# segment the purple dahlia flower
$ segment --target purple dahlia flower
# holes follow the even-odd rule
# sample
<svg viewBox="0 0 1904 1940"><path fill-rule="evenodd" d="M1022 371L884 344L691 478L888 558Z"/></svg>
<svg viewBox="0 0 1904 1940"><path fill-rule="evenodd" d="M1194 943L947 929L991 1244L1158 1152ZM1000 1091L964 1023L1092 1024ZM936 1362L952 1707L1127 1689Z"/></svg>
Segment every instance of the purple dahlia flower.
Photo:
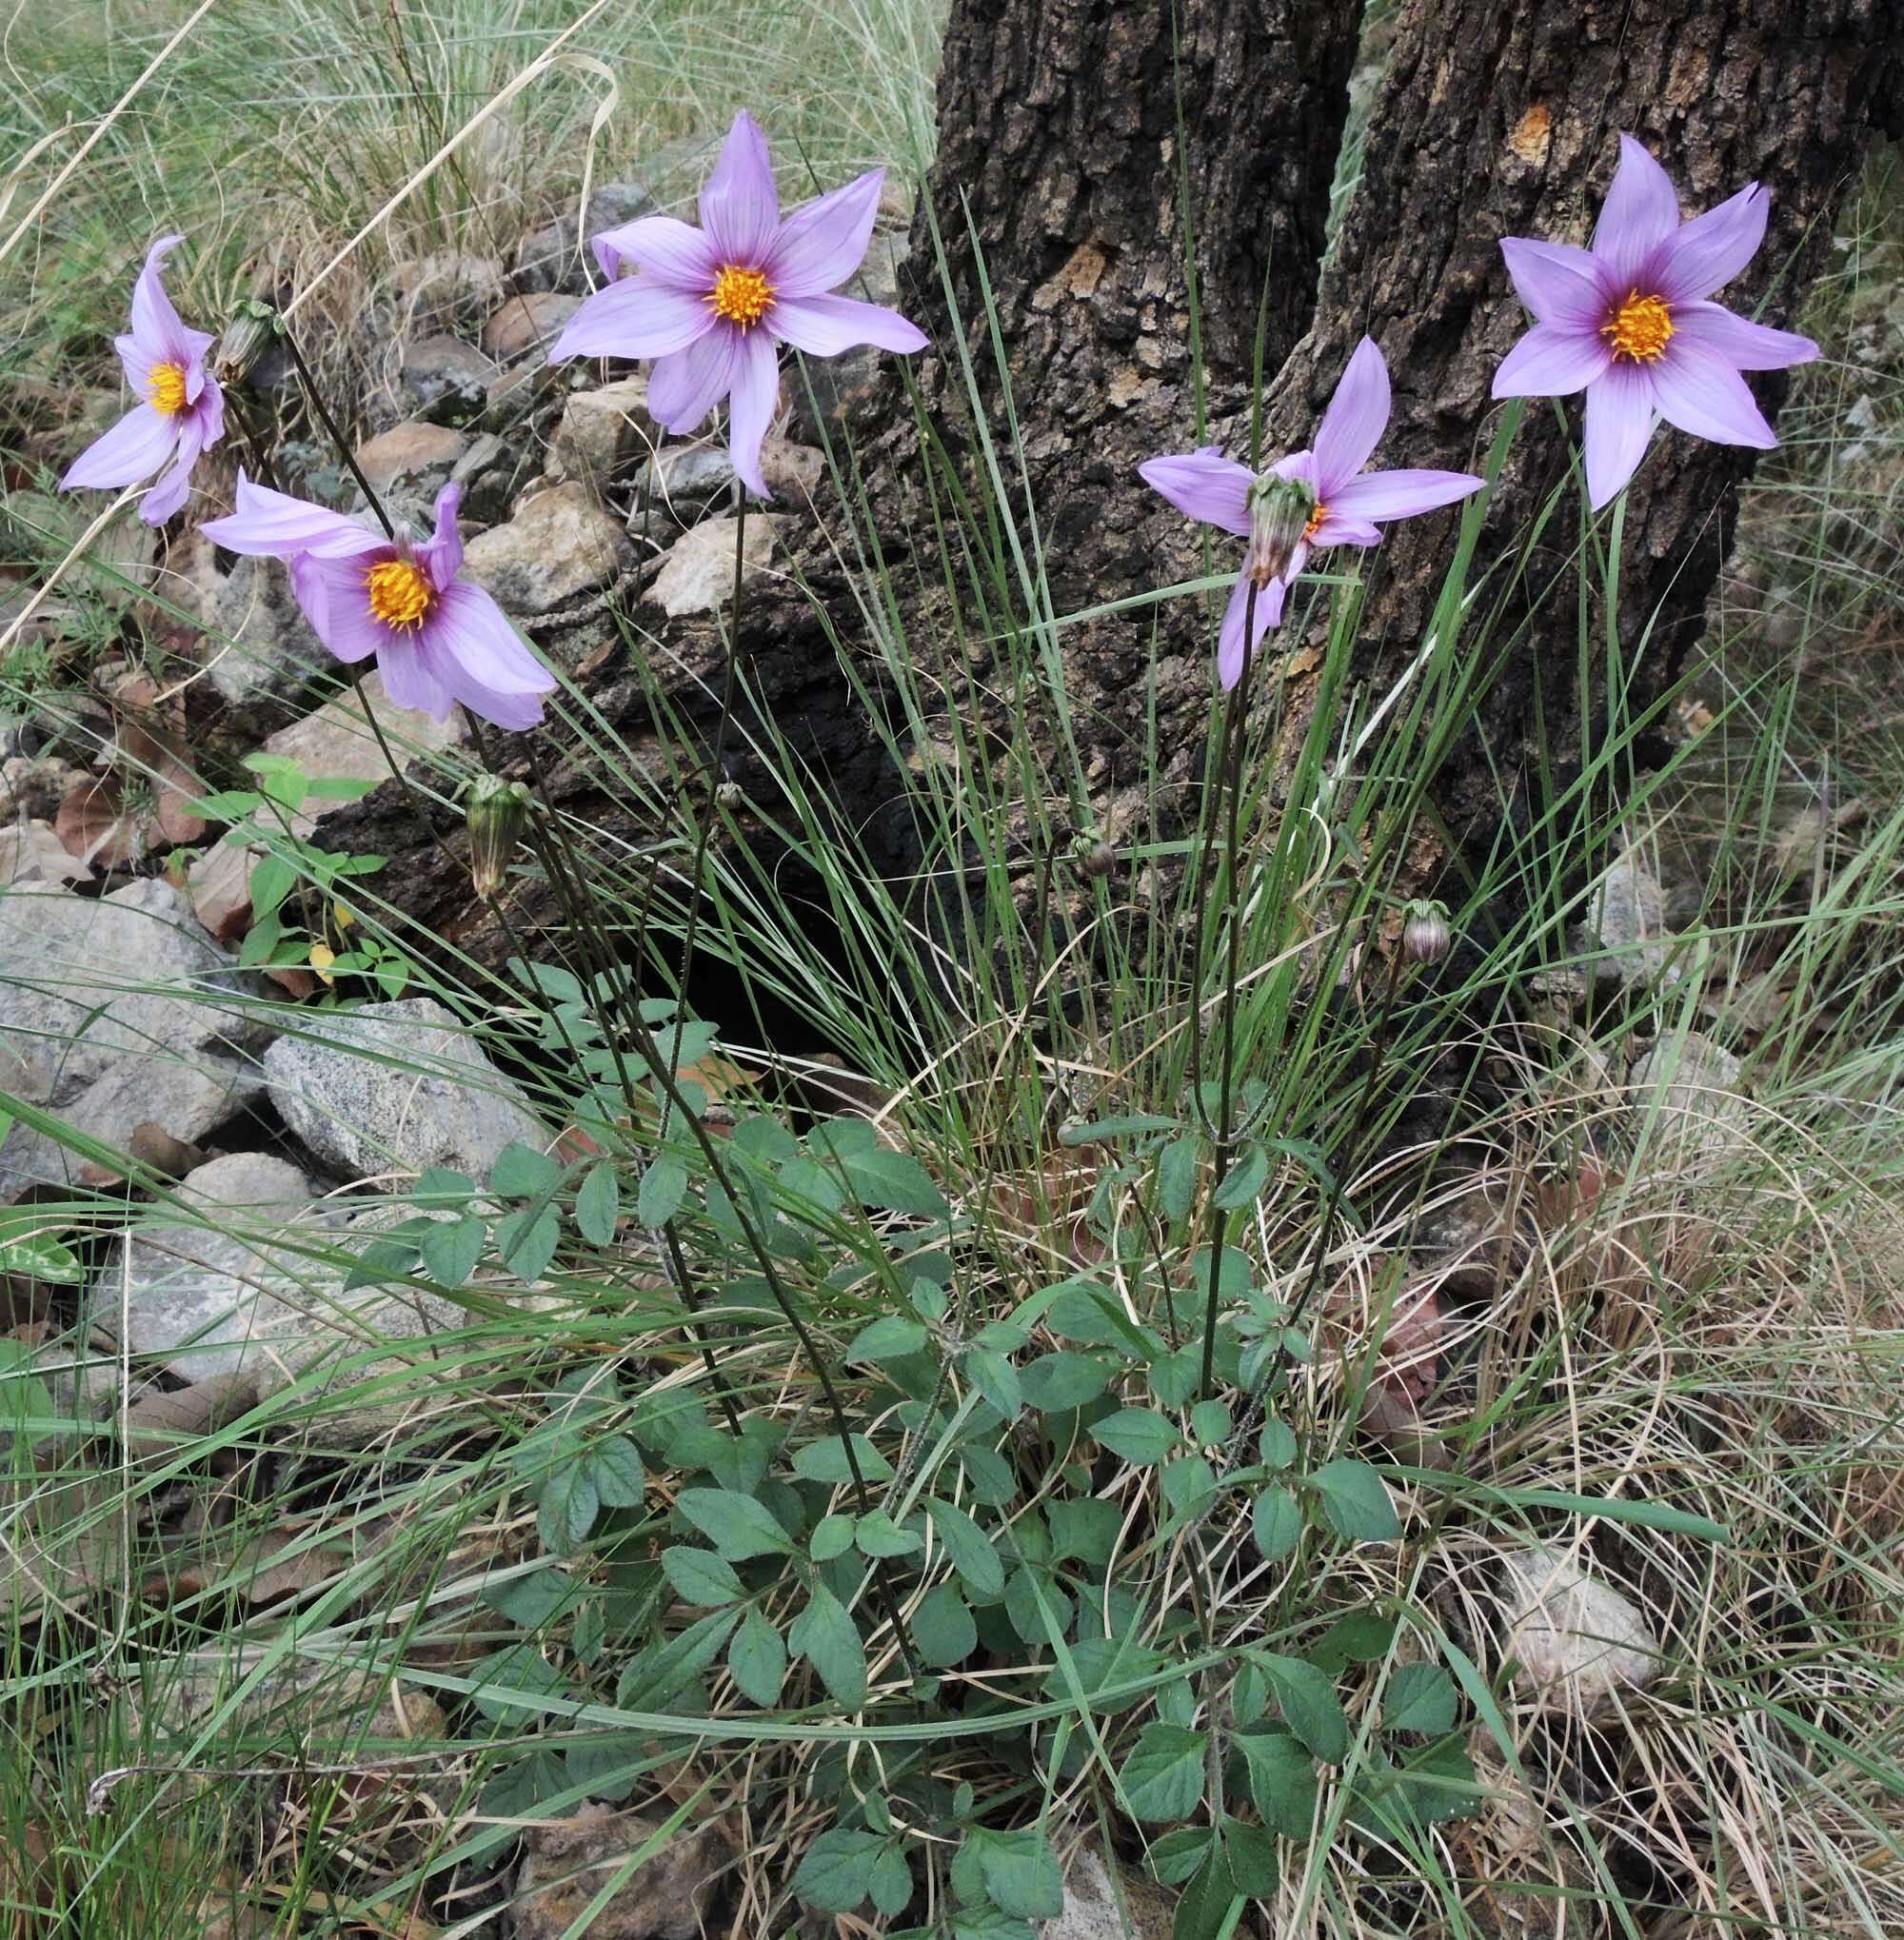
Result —
<svg viewBox="0 0 1904 1940"><path fill-rule="evenodd" d="M1676 191L1662 168L1637 141L1622 133L1621 157L1589 249L1516 237L1500 243L1516 290L1537 322L1507 355L1493 380L1494 396L1566 396L1585 387L1585 465L1591 505L1597 510L1626 486L1644 454L1657 416L1696 437L1770 449L1777 443L1739 372L1784 367L1817 357L1817 346L1808 338L1753 323L1706 299L1748 266L1764 238L1770 197L1756 182L1694 220L1681 223Z"/></svg>
<svg viewBox="0 0 1904 1940"><path fill-rule="evenodd" d="M143 401L80 455L61 480L62 488L115 489L137 483L171 464L141 502L140 515L149 525L160 525L185 504L197 457L224 436L223 390L204 366L215 338L185 327L164 288L160 274L167 257L182 238L173 234L153 243L132 291L130 331L114 339L128 383Z"/></svg>
<svg viewBox="0 0 1904 1940"><path fill-rule="evenodd" d="M527 728L543 718L542 697L556 685L486 591L458 577L464 553L456 521L462 486L451 483L437 495L433 536L416 544L370 531L346 516L252 484L240 473L235 513L202 527L214 543L235 552L286 559L297 603L324 645L342 662L356 663L375 653L387 695L395 703L444 720L455 703L503 728Z"/></svg>
<svg viewBox="0 0 1904 1940"><path fill-rule="evenodd" d="M1318 428L1313 449L1292 453L1259 476L1210 446L1186 455L1156 457L1139 467L1146 482L1187 516L1250 541L1220 633L1219 674L1224 691L1234 688L1264 633L1279 624L1287 588L1302 571L1313 549L1340 544L1367 547L1380 543L1379 524L1437 509L1478 490L1485 482L1476 475L1429 469L1363 470L1390 418L1390 386L1384 360L1374 341L1365 337L1357 347ZM1252 639L1245 647L1244 627L1251 584L1257 587Z"/></svg>
<svg viewBox="0 0 1904 1940"><path fill-rule="evenodd" d="M779 398L777 343L821 357L863 345L900 352L918 351L928 341L917 327L891 309L831 293L858 269L864 257L878 208L883 170L872 171L782 218L765 138L744 111L736 119L700 199L701 228L665 215L642 218L594 237L593 247L605 274L616 279L626 267L639 270L588 297L572 316L550 353L552 363L582 355L653 360L647 406L657 422L675 434L694 429L723 398L729 398L731 454L736 472L753 492L767 498L758 455Z"/></svg>

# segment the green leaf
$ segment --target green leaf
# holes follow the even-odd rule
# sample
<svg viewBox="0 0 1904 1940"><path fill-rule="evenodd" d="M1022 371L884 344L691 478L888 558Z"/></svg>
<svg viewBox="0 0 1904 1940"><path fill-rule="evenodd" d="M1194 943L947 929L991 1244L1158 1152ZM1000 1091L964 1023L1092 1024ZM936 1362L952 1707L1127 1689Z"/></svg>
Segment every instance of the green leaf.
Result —
<svg viewBox="0 0 1904 1940"><path fill-rule="evenodd" d="M545 1548L555 1554L569 1554L584 1546L599 1511L600 1500L589 1464L579 1458L560 1468L544 1485L539 1503L539 1528Z"/></svg>
<svg viewBox="0 0 1904 1940"><path fill-rule="evenodd" d="M1180 1885L1196 1873L1204 1861L1215 1831L1209 1826L1191 1826L1178 1829L1150 1842L1148 1851L1149 1868L1154 1877L1166 1886Z"/></svg>
<svg viewBox="0 0 1904 1940"><path fill-rule="evenodd" d="M1299 1504L1287 1489L1272 1486L1260 1490L1254 1506L1253 1526L1257 1545L1264 1560L1273 1562L1291 1553L1299 1541L1302 1530L1302 1517Z"/></svg>
<svg viewBox="0 0 1904 1940"><path fill-rule="evenodd" d="M1190 1413L1190 1437L1199 1447L1223 1443L1227 1439L1233 1424L1229 1407L1220 1400L1211 1399L1199 1402Z"/></svg>
<svg viewBox="0 0 1904 1940"><path fill-rule="evenodd" d="M277 855L268 854L257 860L247 884L254 921L276 913L295 883L297 876L289 863Z"/></svg>
<svg viewBox="0 0 1904 1940"><path fill-rule="evenodd" d="M1008 1424L1015 1419L1022 1406L1022 1396L1017 1370L1003 1354L975 1348L967 1351L963 1358L965 1372L981 1394Z"/></svg>
<svg viewBox="0 0 1904 1940"><path fill-rule="evenodd" d="M866 1555L875 1559L885 1559L913 1553L923 1547L923 1537L916 1532L901 1528L884 1509L876 1509L859 1516L856 1526L855 1538L858 1547Z"/></svg>
<svg viewBox="0 0 1904 1940"><path fill-rule="evenodd" d="M1384 1659L1393 1645L1398 1627L1397 1618L1373 1608L1365 1608L1348 1612L1332 1625L1323 1637L1307 1651L1309 1660L1334 1676L1351 1662L1371 1663Z"/></svg>
<svg viewBox="0 0 1904 1940"><path fill-rule="evenodd" d="M764 1709L778 1705L787 1667L787 1648L778 1630L756 1608L748 1608L729 1646L727 1663L737 1687L756 1705Z"/></svg>
<svg viewBox="0 0 1904 1940"><path fill-rule="evenodd" d="M1201 1732L1174 1724L1153 1723L1145 1726L1121 1772L1123 1792L1132 1812L1140 1819L1154 1822L1186 1819L1195 1811L1203 1794L1206 1772L1206 1747Z"/></svg>
<svg viewBox="0 0 1904 1940"><path fill-rule="evenodd" d="M1467 1815L1480 1804L1480 1790L1460 1734L1445 1738L1400 1762L1376 1755L1357 1774L1349 1804L1349 1821L1359 1829L1384 1838L1416 1839L1423 1827Z"/></svg>
<svg viewBox="0 0 1904 1940"><path fill-rule="evenodd" d="M886 1316L876 1319L861 1331L846 1352L845 1361L849 1364L864 1361L877 1363L899 1358L923 1350L929 1337L927 1328L919 1321L900 1316Z"/></svg>
<svg viewBox="0 0 1904 1940"><path fill-rule="evenodd" d="M660 1709L695 1682L718 1655L738 1620L739 1612L731 1606L701 1618L678 1634L645 1650L625 1668L615 1689L617 1703L626 1709Z"/></svg>
<svg viewBox="0 0 1904 1940"><path fill-rule="evenodd" d="M1059 1135L1061 1145L1073 1147L1127 1137L1179 1129L1179 1121L1175 1118L1146 1114L1136 1114L1110 1118L1061 1128Z"/></svg>
<svg viewBox="0 0 1904 1940"><path fill-rule="evenodd" d="M1349 1736L1347 1722L1328 1674L1303 1659L1259 1653L1258 1659L1276 1688L1282 1713L1294 1732L1315 1756L1328 1762L1339 1762L1348 1753Z"/></svg>
<svg viewBox="0 0 1904 1940"><path fill-rule="evenodd" d="M823 1832L808 1849L795 1872L792 1888L802 1900L824 1914L848 1914L870 1897L876 1865L888 1841L871 1831L835 1828Z"/></svg>
<svg viewBox="0 0 1904 1940"><path fill-rule="evenodd" d="M1311 1834L1318 1782L1315 1761L1291 1733L1279 1730L1251 1731L1238 1732L1230 1742L1244 1758L1250 1795L1266 1826L1287 1837L1306 1840Z"/></svg>
<svg viewBox="0 0 1904 1940"><path fill-rule="evenodd" d="M719 1608L745 1596L745 1588L731 1565L710 1551L677 1545L664 1551L661 1558L664 1572L681 1598L688 1605L704 1608Z"/></svg>
<svg viewBox="0 0 1904 1940"><path fill-rule="evenodd" d="M730 1561L741 1561L766 1554L793 1554L796 1548L769 1509L756 1497L722 1490L691 1488L679 1492L677 1506L687 1520L712 1541L721 1555Z"/></svg>
<svg viewBox="0 0 1904 1940"><path fill-rule="evenodd" d="M977 1648L978 1635L973 1614L954 1585L943 1582L925 1594L912 1615L910 1629L922 1660L930 1668L942 1669L962 1661Z"/></svg>
<svg viewBox="0 0 1904 1940"><path fill-rule="evenodd" d="M927 1218L949 1218L951 1209L924 1167L909 1155L882 1148L849 1156L843 1161L848 1182L865 1206Z"/></svg>
<svg viewBox="0 0 1904 1940"><path fill-rule="evenodd" d="M1151 1409L1128 1408L1118 1411L1090 1426L1089 1433L1094 1438L1131 1464L1143 1467L1161 1461L1180 1447L1179 1429L1164 1415Z"/></svg>
<svg viewBox="0 0 1904 1940"><path fill-rule="evenodd" d="M804 1480L837 1486L853 1481L845 1446L836 1435L803 1446L791 1456L794 1473ZM850 1438L862 1478L869 1483L889 1480L893 1473L890 1463L864 1435L856 1434Z"/></svg>
<svg viewBox="0 0 1904 1940"><path fill-rule="evenodd" d="M1200 1381L1201 1343L1193 1340L1174 1352L1158 1356L1150 1366L1149 1382L1153 1396L1166 1408L1175 1409L1187 1405Z"/></svg>
<svg viewBox="0 0 1904 1940"><path fill-rule="evenodd" d="M1003 1911L1021 1918L1051 1918L1062 1911L1064 1903L1062 1873L1050 1842L1035 1827L1005 1833L974 1827L966 1835L974 1850L987 1897Z"/></svg>
<svg viewBox="0 0 1904 1940"><path fill-rule="evenodd" d="M815 1562L826 1562L845 1553L854 1544L855 1519L851 1514L832 1514L823 1517L815 1528L809 1541L809 1553Z"/></svg>
<svg viewBox="0 0 1904 1940"><path fill-rule="evenodd" d="M1295 1434L1284 1421L1272 1417L1265 1421L1259 1435L1259 1450L1260 1459L1267 1468L1280 1469L1292 1466L1298 1460L1299 1447Z"/></svg>
<svg viewBox="0 0 1904 1940"><path fill-rule="evenodd" d="M670 1154L661 1153L651 1161L644 1173L638 1189L636 1212L641 1225L649 1229L660 1228L675 1216L686 1193L688 1175L683 1163Z"/></svg>
<svg viewBox="0 0 1904 1940"><path fill-rule="evenodd" d="M1398 1667L1384 1693L1381 1720L1383 1730L1444 1733L1454 1730L1458 1693L1446 1671L1436 1664L1416 1663Z"/></svg>
<svg viewBox="0 0 1904 1940"><path fill-rule="evenodd" d="M1252 1204L1260 1193L1269 1174L1269 1160L1259 1146L1252 1145L1246 1149L1241 1162L1226 1176L1222 1187L1212 1196L1212 1203L1220 1210L1233 1211L1245 1208Z"/></svg>
<svg viewBox="0 0 1904 1940"><path fill-rule="evenodd" d="M78 1259L69 1248L47 1234L21 1234L16 1237L0 1237L0 1273L12 1274L52 1283L72 1284L82 1279L84 1271Z"/></svg>
<svg viewBox="0 0 1904 1940"><path fill-rule="evenodd" d="M565 1756L565 1778L569 1785L585 1785L592 1795L618 1804L630 1796L642 1776L643 1753L631 1752L625 1741L570 1746Z"/></svg>
<svg viewBox="0 0 1904 1940"><path fill-rule="evenodd" d="M1391 1541L1400 1534L1400 1523L1385 1484L1371 1465L1346 1457L1326 1462L1309 1479L1320 1497L1325 1517L1337 1534L1349 1541Z"/></svg>
<svg viewBox="0 0 1904 1940"><path fill-rule="evenodd" d="M226 822L236 822L254 813L263 803L263 796L256 791L224 790L194 799L189 804L190 812L208 821Z"/></svg>
<svg viewBox="0 0 1904 1940"><path fill-rule="evenodd" d="M451 1221L436 1221L421 1238L420 1251L426 1268L433 1281L445 1288L457 1288L467 1282L480 1259L487 1231L482 1217L471 1216Z"/></svg>
<svg viewBox="0 0 1904 1940"><path fill-rule="evenodd" d="M991 1541L964 1511L939 1498L927 1498L924 1506L956 1569L982 1603L995 1602L1002 1595L1005 1582L1005 1570Z"/></svg>
<svg viewBox="0 0 1904 1940"><path fill-rule="evenodd" d="M1075 1557L1101 1570L1110 1562L1122 1518L1118 1503L1090 1497L1074 1500L1051 1500L1045 1508L1052 1539L1054 1562Z"/></svg>
<svg viewBox="0 0 1904 1940"><path fill-rule="evenodd" d="M1211 1843L1201 1866L1180 1894L1172 1920L1172 1940L1220 1940L1235 1897L1228 1861L1220 1839Z"/></svg>
<svg viewBox="0 0 1904 1940"><path fill-rule="evenodd" d="M637 1448L625 1435L612 1435L592 1443L589 1454L591 1471L603 1506L610 1508L639 1508L645 1500L645 1476Z"/></svg>
<svg viewBox="0 0 1904 1940"><path fill-rule="evenodd" d="M584 1589L565 1571L546 1567L527 1575L486 1587L481 1594L481 1600L525 1629L539 1630L580 1600Z"/></svg>
<svg viewBox="0 0 1904 1940"><path fill-rule="evenodd" d="M1055 1413L1075 1410L1097 1398L1108 1385L1111 1371L1095 1356L1063 1350L1042 1356L1019 1370L1023 1400L1040 1413Z"/></svg>
<svg viewBox="0 0 1904 1940"><path fill-rule="evenodd" d="M837 1702L855 1710L865 1700L866 1668L863 1646L853 1618L830 1590L816 1581L807 1603L790 1628L788 1641L794 1655L807 1660Z"/></svg>
<svg viewBox="0 0 1904 1940"><path fill-rule="evenodd" d="M554 1206L545 1206L538 1212L526 1208L497 1220L495 1231L497 1248L508 1271L526 1283L535 1283L544 1277L560 1242L560 1219Z"/></svg>
<svg viewBox="0 0 1904 1940"><path fill-rule="evenodd" d="M534 1198L553 1192L560 1179L562 1167L554 1158L519 1142L510 1142L498 1156L491 1172L490 1184L493 1191L506 1198Z"/></svg>
<svg viewBox="0 0 1904 1940"><path fill-rule="evenodd" d="M1226 1815L1222 1827L1222 1848L1235 1895L1247 1899L1265 1899L1275 1892L1280 1875L1276 1844L1273 1834Z"/></svg>
<svg viewBox="0 0 1904 1940"><path fill-rule="evenodd" d="M1173 1140L1162 1148L1158 1158L1158 1177L1160 1203L1166 1218L1174 1225L1187 1218L1193 1201L1199 1168L1200 1143L1193 1136Z"/></svg>
<svg viewBox="0 0 1904 1940"><path fill-rule="evenodd" d="M619 1213L619 1185L614 1166L604 1159L592 1166L585 1176L576 1194L574 1216L577 1228L585 1239L596 1246L607 1246L613 1239Z"/></svg>

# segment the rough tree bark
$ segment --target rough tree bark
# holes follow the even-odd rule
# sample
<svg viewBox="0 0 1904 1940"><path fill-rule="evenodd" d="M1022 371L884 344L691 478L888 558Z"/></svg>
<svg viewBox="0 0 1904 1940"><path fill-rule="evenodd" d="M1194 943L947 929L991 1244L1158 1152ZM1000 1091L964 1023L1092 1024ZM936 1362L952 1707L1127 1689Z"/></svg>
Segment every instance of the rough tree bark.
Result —
<svg viewBox="0 0 1904 1940"><path fill-rule="evenodd" d="M1773 196L1766 243L1750 269L1720 295L1730 307L1785 326L1826 257L1834 213L1874 129L1897 129L1904 7L1895 0L1598 0L1562 6L1514 0L1411 0L1402 11L1368 128L1361 172L1321 282L1314 325L1275 382L1271 444L1303 445L1359 337L1373 334L1390 362L1396 408L1378 463L1459 465L1483 449L1493 428L1492 372L1526 323L1506 279L1497 239L1518 234L1585 242L1613 170L1619 130L1635 133L1663 161L1690 215L1756 178ZM1665 432L1629 488L1618 631L1630 652L1653 626L1633 701L1642 706L1695 644L1733 532L1737 486L1759 454ZM1437 789L1438 804L1456 831L1498 818L1501 777L1531 782L1535 676L1543 652L1557 674L1541 692L1541 730L1564 760L1573 728L1575 635L1569 626L1557 656L1539 637L1524 640ZM1449 527L1445 518L1395 526L1375 558L1360 638L1368 670L1378 678L1418 642L1445 564ZM1550 405L1530 403L1484 536L1483 548L1509 544L1566 470L1567 447ZM1570 493L1533 563L1530 586L1562 566L1577 542L1577 498ZM1769 372L1750 380L1774 424L1788 380Z"/></svg>

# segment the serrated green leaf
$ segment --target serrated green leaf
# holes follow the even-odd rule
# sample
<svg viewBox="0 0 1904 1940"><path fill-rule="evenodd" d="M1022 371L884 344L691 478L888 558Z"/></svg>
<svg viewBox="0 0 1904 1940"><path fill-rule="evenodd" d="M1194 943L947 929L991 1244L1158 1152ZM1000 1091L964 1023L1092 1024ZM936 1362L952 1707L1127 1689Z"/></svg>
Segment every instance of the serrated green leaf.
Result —
<svg viewBox="0 0 1904 1940"><path fill-rule="evenodd" d="M1259 1653L1258 1659L1275 1686L1281 1711L1293 1732L1315 1756L1327 1762L1339 1762L1347 1755L1349 1741L1348 1724L1329 1675L1301 1658Z"/></svg>
<svg viewBox="0 0 1904 1940"><path fill-rule="evenodd" d="M866 1691L866 1667L863 1646L852 1615L826 1586L815 1582L806 1604L791 1626L787 1640L794 1655L808 1661L831 1695L841 1704L855 1710L863 1702Z"/></svg>
<svg viewBox="0 0 1904 1940"><path fill-rule="evenodd" d="M545 1548L554 1554L570 1554L584 1546L599 1513L600 1501L588 1462L578 1459L562 1466L544 1483L538 1506L538 1525Z"/></svg>
<svg viewBox="0 0 1904 1940"><path fill-rule="evenodd" d="M1250 1795L1266 1826L1287 1837L1307 1840L1311 1832L1319 1780L1314 1760L1294 1736L1284 1731L1239 1731L1231 1742L1244 1758Z"/></svg>
<svg viewBox="0 0 1904 1940"><path fill-rule="evenodd" d="M493 1191L506 1198L534 1198L553 1191L560 1179L562 1168L556 1159L518 1141L507 1144L498 1156L491 1170L490 1186Z"/></svg>
<svg viewBox="0 0 1904 1940"><path fill-rule="evenodd" d="M1272 1833L1225 1815L1221 1831L1223 1854L1235 1896L1247 1899L1266 1899L1275 1892L1280 1875L1276 1842Z"/></svg>
<svg viewBox="0 0 1904 1940"><path fill-rule="evenodd" d="M479 1264L486 1234L486 1222L480 1217L471 1216L451 1221L435 1221L419 1241L422 1260L432 1280L442 1287L452 1289L465 1285Z"/></svg>
<svg viewBox="0 0 1904 1940"><path fill-rule="evenodd" d="M974 1347L963 1357L963 1368L975 1387L1007 1423L1015 1419L1022 1406L1022 1396L1017 1370L1004 1355Z"/></svg>
<svg viewBox="0 0 1904 1940"><path fill-rule="evenodd" d="M1134 1815L1150 1823L1190 1818L1202 1797L1206 1774L1206 1747L1202 1733L1185 1727L1162 1723L1146 1724L1121 1772L1123 1794Z"/></svg>
<svg viewBox="0 0 1904 1940"><path fill-rule="evenodd" d="M728 1648L728 1668L738 1688L756 1705L764 1709L778 1705L787 1667L787 1648L778 1630L755 1608L748 1608Z"/></svg>
<svg viewBox="0 0 1904 1940"><path fill-rule="evenodd" d="M1212 1195L1212 1203L1220 1210L1237 1211L1252 1205L1267 1181L1269 1167L1267 1157L1259 1146L1250 1145L1244 1152L1240 1162L1226 1175L1222 1187Z"/></svg>
<svg viewBox="0 0 1904 1940"><path fill-rule="evenodd" d="M865 1831L835 1828L823 1832L807 1850L793 1877L793 1891L805 1903L825 1914L849 1913L870 1897L876 1867L887 1841L879 1834Z"/></svg>
<svg viewBox="0 0 1904 1940"><path fill-rule="evenodd" d="M923 1166L909 1155L882 1147L850 1156L843 1161L847 1181L864 1206L922 1217L939 1219L950 1217L950 1207Z"/></svg>
<svg viewBox="0 0 1904 1940"><path fill-rule="evenodd" d="M1002 1910L1017 1917L1030 1919L1055 1917L1064 1906L1062 1872L1049 1841L1035 1828L1001 1832L974 1827L966 1835L973 1846L987 1897Z"/></svg>
<svg viewBox="0 0 1904 1940"><path fill-rule="evenodd" d="M794 1545L770 1510L755 1497L723 1490L690 1488L680 1491L676 1505L688 1521L711 1540L722 1556L732 1562L767 1554L793 1554Z"/></svg>
<svg viewBox="0 0 1904 1940"><path fill-rule="evenodd" d="M995 1602L1002 1595L1005 1583L1004 1568L991 1541L966 1513L955 1505L937 1498L928 1498L923 1505L955 1568L982 1603Z"/></svg>
<svg viewBox="0 0 1904 1940"><path fill-rule="evenodd" d="M1400 1534L1400 1524L1390 1495L1378 1474L1368 1464L1349 1458L1337 1458L1322 1465L1309 1479L1319 1497L1325 1518L1338 1534L1350 1541L1391 1541Z"/></svg>
<svg viewBox="0 0 1904 1940"><path fill-rule="evenodd" d="M609 1161L602 1160L592 1166L585 1176L577 1191L574 1209L576 1226L584 1237L595 1246L607 1246L613 1240L619 1213L619 1184L615 1169Z"/></svg>
<svg viewBox="0 0 1904 1940"><path fill-rule="evenodd" d="M729 1563L710 1551L685 1546L675 1546L664 1551L661 1560L664 1572L681 1598L691 1606L715 1609L745 1596L744 1586Z"/></svg>
<svg viewBox="0 0 1904 1940"><path fill-rule="evenodd" d="M1176 1138L1161 1148L1158 1159L1159 1202L1165 1217L1174 1225L1187 1218L1193 1201L1199 1168L1200 1141L1193 1137Z"/></svg>
<svg viewBox="0 0 1904 1940"><path fill-rule="evenodd" d="M1190 1422L1191 1439L1200 1446L1220 1444L1227 1439L1233 1424L1229 1407L1220 1400L1208 1399L1199 1403L1191 1410Z"/></svg>
<svg viewBox="0 0 1904 1940"><path fill-rule="evenodd" d="M1299 1455L1299 1445L1293 1431L1284 1421L1272 1417L1264 1421L1259 1439L1259 1458L1265 1466L1274 1469L1287 1468L1295 1463Z"/></svg>
<svg viewBox="0 0 1904 1940"><path fill-rule="evenodd" d="M1383 1730L1442 1733L1453 1730L1457 1714L1458 1693L1449 1673L1438 1664L1417 1663L1398 1666L1390 1680L1383 1697L1381 1723Z"/></svg>
<svg viewBox="0 0 1904 1940"><path fill-rule="evenodd" d="M1164 1415L1151 1409L1126 1407L1092 1424L1088 1432L1099 1442L1134 1466L1147 1466L1161 1461L1180 1448L1181 1438L1176 1426Z"/></svg>

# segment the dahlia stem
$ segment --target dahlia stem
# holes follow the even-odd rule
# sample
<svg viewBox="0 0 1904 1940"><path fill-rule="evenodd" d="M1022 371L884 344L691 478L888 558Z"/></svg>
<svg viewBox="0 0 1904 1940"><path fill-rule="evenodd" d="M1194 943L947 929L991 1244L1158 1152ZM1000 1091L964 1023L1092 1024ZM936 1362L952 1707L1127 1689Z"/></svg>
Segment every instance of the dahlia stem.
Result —
<svg viewBox="0 0 1904 1940"><path fill-rule="evenodd" d="M360 488L387 538L397 538L396 527L362 468L352 448L330 413L288 322L279 312L276 321L307 399Z"/></svg>

